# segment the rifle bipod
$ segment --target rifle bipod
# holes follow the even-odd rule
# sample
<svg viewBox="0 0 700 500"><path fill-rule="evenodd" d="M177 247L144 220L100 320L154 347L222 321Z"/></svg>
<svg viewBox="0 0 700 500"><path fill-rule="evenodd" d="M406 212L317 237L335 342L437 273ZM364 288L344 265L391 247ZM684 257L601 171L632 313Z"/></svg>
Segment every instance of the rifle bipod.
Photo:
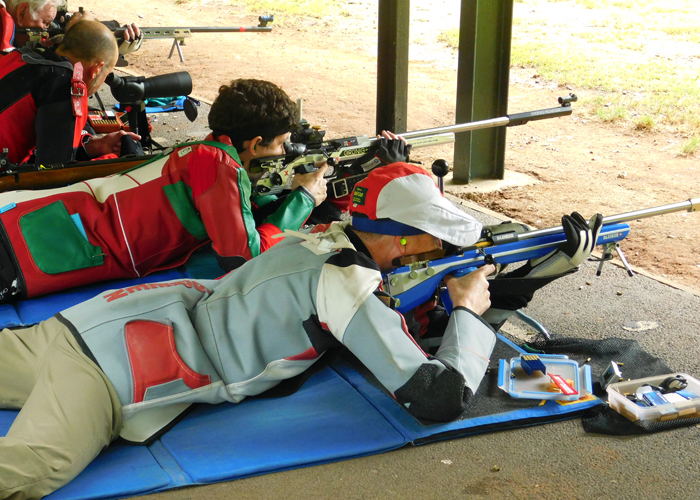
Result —
<svg viewBox="0 0 700 500"><path fill-rule="evenodd" d="M629 263L621 249L619 242L612 242L603 244L603 255L599 258L590 260L599 262L599 264L596 272L596 276L600 276L605 262L613 259L613 251L615 251L630 277L634 277L634 274Z"/></svg>

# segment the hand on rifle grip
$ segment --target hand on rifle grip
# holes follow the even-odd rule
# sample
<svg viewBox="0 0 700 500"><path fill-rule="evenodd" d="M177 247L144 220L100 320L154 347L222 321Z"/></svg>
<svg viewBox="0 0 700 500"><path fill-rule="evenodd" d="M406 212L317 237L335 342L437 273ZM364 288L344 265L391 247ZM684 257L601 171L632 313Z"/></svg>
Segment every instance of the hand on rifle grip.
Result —
<svg viewBox="0 0 700 500"><path fill-rule="evenodd" d="M124 25L124 41L134 41L141 37L141 31L135 23L130 24L132 25Z"/></svg>
<svg viewBox="0 0 700 500"><path fill-rule="evenodd" d="M469 267L465 268L459 269L458 270L452 273L447 275L447 277L453 278L459 278L465 276L469 274L477 269L476 267Z"/></svg>
<svg viewBox="0 0 700 500"><path fill-rule="evenodd" d="M463 306L478 315L483 314L490 306L489 283L486 278L495 271L495 266L491 264L487 264L461 277L445 276L444 281L447 286L450 298L454 307Z"/></svg>
<svg viewBox="0 0 700 500"><path fill-rule="evenodd" d="M135 141L141 140L141 136L128 131L120 130L105 135L101 137L92 139L84 145L85 150L89 157L94 158L108 154L120 154L122 146L122 137L129 135Z"/></svg>
<svg viewBox="0 0 700 500"><path fill-rule="evenodd" d="M324 161L315 172L304 174L295 173L293 179L292 188L293 190L299 187L303 187L313 195L315 199L315 206L319 205L326 199L327 193L327 181L323 178L330 168Z"/></svg>
<svg viewBox="0 0 700 500"><path fill-rule="evenodd" d="M404 162L408 160L411 149L411 145L407 143L405 139L399 135L395 135L392 131L382 131L381 136L378 136L379 147L375 154L376 158L382 161L384 165L397 162Z"/></svg>

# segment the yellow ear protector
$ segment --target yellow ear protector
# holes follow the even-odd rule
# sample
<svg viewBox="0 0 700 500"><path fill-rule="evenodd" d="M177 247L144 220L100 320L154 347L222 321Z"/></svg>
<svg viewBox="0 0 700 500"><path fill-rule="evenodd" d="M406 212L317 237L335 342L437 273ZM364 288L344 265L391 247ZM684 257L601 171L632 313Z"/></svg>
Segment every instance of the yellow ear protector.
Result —
<svg viewBox="0 0 700 500"><path fill-rule="evenodd" d="M407 244L407 240L406 239L402 237L400 240L400 244L403 246L405 246Z"/></svg>

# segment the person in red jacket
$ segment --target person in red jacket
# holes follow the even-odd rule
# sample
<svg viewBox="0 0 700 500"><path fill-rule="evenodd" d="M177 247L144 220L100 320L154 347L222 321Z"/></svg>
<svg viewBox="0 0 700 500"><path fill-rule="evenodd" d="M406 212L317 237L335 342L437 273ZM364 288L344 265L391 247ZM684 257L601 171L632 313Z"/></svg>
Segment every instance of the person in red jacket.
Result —
<svg viewBox="0 0 700 500"><path fill-rule="evenodd" d="M60 0L0 0L0 51L8 51L24 45L30 40L26 34L17 34L15 28L36 28L44 31L55 26L58 7L66 4ZM123 34L118 42L120 55L124 55L139 49L143 41L143 37L137 25L133 23L123 26ZM72 14L65 24L65 31L81 20L98 20L90 13L82 10ZM40 43L50 45L62 37L53 37ZM107 21L107 26L120 26L114 21Z"/></svg>
<svg viewBox="0 0 700 500"><path fill-rule="evenodd" d="M36 28L47 29L56 16L57 12L56 0L30 0L26 1L12 0L0 0L0 50L5 51L12 50L15 36L15 26L25 28Z"/></svg>
<svg viewBox="0 0 700 500"><path fill-rule="evenodd" d="M7 148L7 159L12 163L28 162L34 153L34 163L39 165L65 162L77 159L85 160L121 151L121 137L128 133L121 131L92 139L83 132L87 117L87 98L98 90L114 67L118 56L117 43L110 30L97 21L80 21L67 32L62 43L56 48L35 51L25 48L0 53L0 150ZM129 133L132 138L139 139L138 135Z"/></svg>
<svg viewBox="0 0 700 500"><path fill-rule="evenodd" d="M272 83L258 80L236 80L221 87L209 115L211 132L204 141L184 145L154 161L119 175L90 180L54 190L20 191L0 193L0 302L18 298L27 298L108 279L133 278L182 264L194 250L211 242L222 271L228 271L266 250L279 241L275 236L287 229L298 230L313 210L326 196L325 165L312 174L295 175L291 193L277 209L258 224L254 221L251 182L247 169L251 159L284 154L284 144L296 122L296 106L284 91Z"/></svg>

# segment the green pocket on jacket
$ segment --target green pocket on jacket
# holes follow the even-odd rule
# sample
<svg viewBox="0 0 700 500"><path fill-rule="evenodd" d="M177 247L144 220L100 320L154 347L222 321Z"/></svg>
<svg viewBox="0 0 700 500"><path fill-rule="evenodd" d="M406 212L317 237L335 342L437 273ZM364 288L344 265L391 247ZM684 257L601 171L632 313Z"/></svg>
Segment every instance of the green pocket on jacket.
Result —
<svg viewBox="0 0 700 500"><path fill-rule="evenodd" d="M55 274L102 265L104 261L101 247L91 245L76 226L62 201L57 201L42 208L22 216L19 222L21 231L33 260L41 271L48 274Z"/></svg>

